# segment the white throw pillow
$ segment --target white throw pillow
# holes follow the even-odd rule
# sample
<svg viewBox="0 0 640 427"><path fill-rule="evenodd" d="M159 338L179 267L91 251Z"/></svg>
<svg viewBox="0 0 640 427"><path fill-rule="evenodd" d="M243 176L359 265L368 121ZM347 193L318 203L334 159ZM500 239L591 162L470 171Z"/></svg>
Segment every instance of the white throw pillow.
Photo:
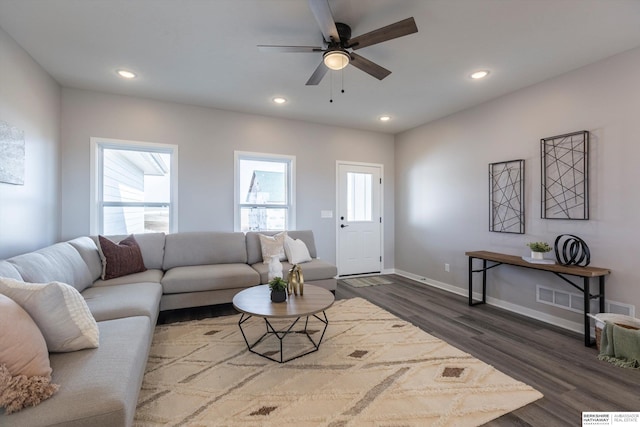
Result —
<svg viewBox="0 0 640 427"><path fill-rule="evenodd" d="M306 245L302 240L298 239L295 240L288 236L287 235L285 239L284 246L285 252L289 263L294 264L298 264L311 261L312 259Z"/></svg>
<svg viewBox="0 0 640 427"><path fill-rule="evenodd" d="M69 352L89 348L96 348L99 344L99 332L97 324L84 299L76 289L69 285L58 282L52 282L47 284L29 283L7 278L0 278L0 293L5 295L12 299L28 313L37 325L45 339L49 352Z"/></svg>
<svg viewBox="0 0 640 427"><path fill-rule="evenodd" d="M284 242L287 235L287 231L283 231L272 236L269 236L261 234L258 235L260 241L263 261L266 265L270 261L273 256L277 256L280 261L284 261L286 257L284 249Z"/></svg>

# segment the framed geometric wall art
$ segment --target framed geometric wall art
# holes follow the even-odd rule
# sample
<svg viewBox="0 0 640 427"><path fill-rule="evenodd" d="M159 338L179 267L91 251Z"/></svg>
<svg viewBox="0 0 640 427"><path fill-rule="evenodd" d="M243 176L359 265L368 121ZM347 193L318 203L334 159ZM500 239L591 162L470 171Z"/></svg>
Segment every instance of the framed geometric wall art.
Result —
<svg viewBox="0 0 640 427"><path fill-rule="evenodd" d="M545 219L564 219L589 220L588 166L589 131L580 131L572 133L541 139L541 175L542 179L541 186L541 217Z"/></svg>
<svg viewBox="0 0 640 427"><path fill-rule="evenodd" d="M525 230L524 203L524 182L525 164L523 159L507 161L489 164L489 230L495 232L524 234Z"/></svg>
<svg viewBox="0 0 640 427"><path fill-rule="evenodd" d="M9 184L24 185L25 161L25 145L24 132L15 127L11 126L4 121L0 121L0 182Z"/></svg>

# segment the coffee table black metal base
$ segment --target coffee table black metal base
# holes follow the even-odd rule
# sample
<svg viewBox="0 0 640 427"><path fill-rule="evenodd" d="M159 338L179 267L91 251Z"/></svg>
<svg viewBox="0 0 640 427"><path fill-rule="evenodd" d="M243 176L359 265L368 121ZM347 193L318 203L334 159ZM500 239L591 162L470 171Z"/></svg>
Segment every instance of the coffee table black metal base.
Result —
<svg viewBox="0 0 640 427"><path fill-rule="evenodd" d="M294 328L303 317L298 317L293 320L289 326L284 329L277 330L268 319L270 318L264 318L266 328L266 332L254 342L251 344L248 340L242 325L254 316L243 313L238 323L240 329L246 344L249 351L260 356L279 363L285 363L314 352L318 351L328 325L328 320L325 312L323 311L320 313L306 316L304 322L304 329L300 330L294 330ZM289 334L305 334L311 345L310 350L292 357L284 359L284 348L283 341ZM266 337L275 336L279 341L279 352L280 356L279 360L266 353L254 350L256 346L260 344ZM316 343L309 333L308 326L310 316L321 322L324 326L321 336Z"/></svg>

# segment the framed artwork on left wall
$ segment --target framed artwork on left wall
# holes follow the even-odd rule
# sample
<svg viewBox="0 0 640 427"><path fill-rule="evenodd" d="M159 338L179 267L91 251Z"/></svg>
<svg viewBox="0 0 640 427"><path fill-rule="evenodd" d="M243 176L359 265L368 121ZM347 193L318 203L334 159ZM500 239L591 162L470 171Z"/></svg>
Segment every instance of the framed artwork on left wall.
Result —
<svg viewBox="0 0 640 427"><path fill-rule="evenodd" d="M489 164L489 230L493 232L524 234L525 230L524 203L524 182L525 164L523 159L514 160Z"/></svg>
<svg viewBox="0 0 640 427"><path fill-rule="evenodd" d="M4 121L0 121L0 183L5 183L19 185L24 185L25 163L25 145L24 132L15 127L10 125Z"/></svg>

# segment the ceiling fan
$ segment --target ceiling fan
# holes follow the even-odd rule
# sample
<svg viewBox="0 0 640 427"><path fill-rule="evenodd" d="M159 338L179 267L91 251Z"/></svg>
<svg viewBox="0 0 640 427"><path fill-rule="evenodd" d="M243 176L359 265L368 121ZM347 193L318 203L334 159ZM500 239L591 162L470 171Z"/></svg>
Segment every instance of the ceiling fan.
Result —
<svg viewBox="0 0 640 427"><path fill-rule="evenodd" d="M381 81L392 72L352 51L414 33L418 31L414 18L409 18L353 38L351 38L351 28L346 23L335 23L327 0L308 0L312 12L321 30L325 43L325 47L305 46L288 46L258 45L259 50L266 52L323 53L323 59L305 85L318 85L328 70L339 70L350 64Z"/></svg>

